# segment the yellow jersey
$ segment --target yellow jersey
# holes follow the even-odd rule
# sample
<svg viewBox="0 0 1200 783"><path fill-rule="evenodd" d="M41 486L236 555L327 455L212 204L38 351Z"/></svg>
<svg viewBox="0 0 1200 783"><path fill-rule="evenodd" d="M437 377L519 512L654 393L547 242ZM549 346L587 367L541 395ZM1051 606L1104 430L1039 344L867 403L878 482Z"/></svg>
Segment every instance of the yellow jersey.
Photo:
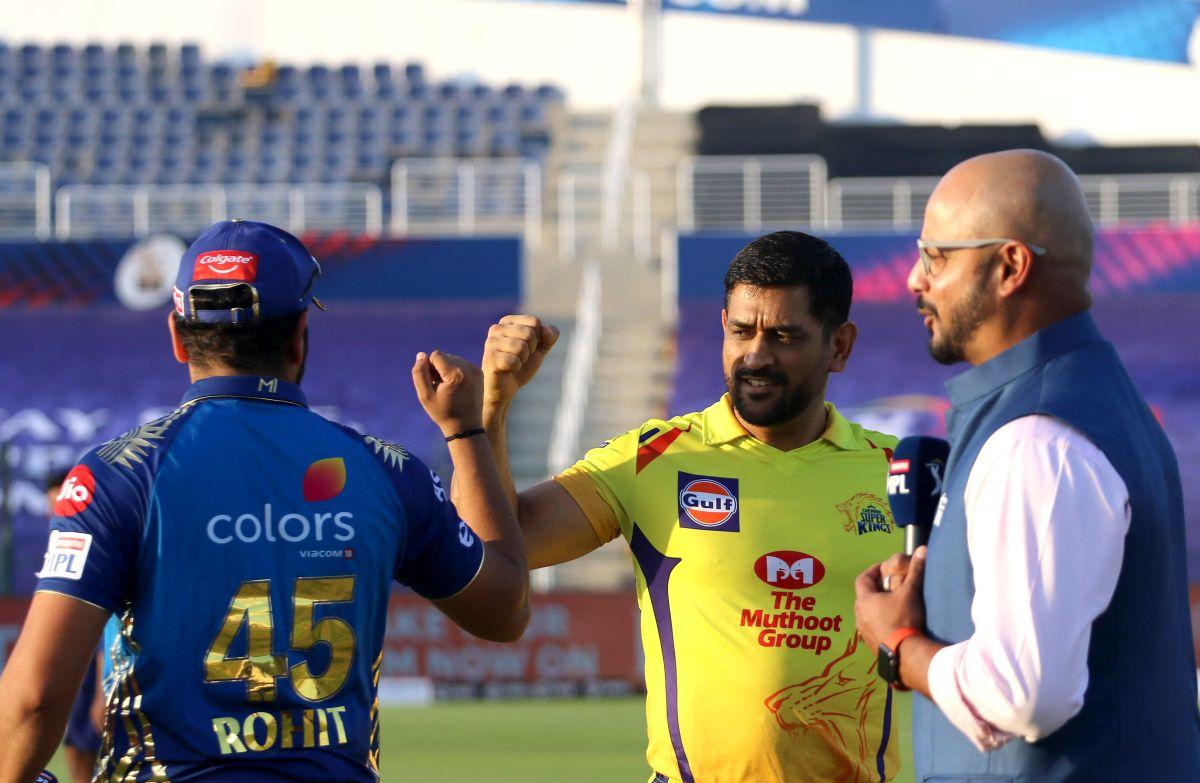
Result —
<svg viewBox="0 0 1200 783"><path fill-rule="evenodd" d="M854 619L854 580L865 568L898 552L903 542L885 499L888 464L896 439L849 422L827 402L828 428L817 441L786 453L750 436L735 418L727 395L703 412L648 422L587 453L583 459L556 478L580 505L603 542L622 534L632 549L644 645L651 780L675 783L862 783L892 780L900 767L894 716L909 704L875 675L876 653L858 641Z"/></svg>

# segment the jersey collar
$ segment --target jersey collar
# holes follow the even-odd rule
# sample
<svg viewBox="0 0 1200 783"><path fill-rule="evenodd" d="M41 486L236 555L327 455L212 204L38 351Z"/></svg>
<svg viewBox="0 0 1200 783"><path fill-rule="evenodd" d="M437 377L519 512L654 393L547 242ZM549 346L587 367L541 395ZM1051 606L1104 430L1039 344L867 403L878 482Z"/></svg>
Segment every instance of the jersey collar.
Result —
<svg viewBox="0 0 1200 783"><path fill-rule="evenodd" d="M217 398L238 398L259 400L303 406L307 406L305 395L297 385L270 376L214 376L196 381L187 389L181 404L186 405L206 399Z"/></svg>
<svg viewBox="0 0 1200 783"><path fill-rule="evenodd" d="M742 437L751 437L738 420L733 412L730 396L727 392L715 403L704 411L704 436L706 445L719 445L731 442ZM827 428L819 438L843 450L856 450L861 448L849 421L837 411L835 406L827 401L825 405L828 417Z"/></svg>

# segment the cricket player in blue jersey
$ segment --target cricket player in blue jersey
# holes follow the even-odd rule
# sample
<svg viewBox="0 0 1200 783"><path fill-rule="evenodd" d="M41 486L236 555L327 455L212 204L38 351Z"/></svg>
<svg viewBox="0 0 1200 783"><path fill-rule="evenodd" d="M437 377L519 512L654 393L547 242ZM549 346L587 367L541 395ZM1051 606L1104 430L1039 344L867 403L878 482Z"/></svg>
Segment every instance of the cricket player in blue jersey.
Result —
<svg viewBox="0 0 1200 783"><path fill-rule="evenodd" d="M187 363L192 382L179 409L86 453L59 491L48 549L24 628L0 680L0 783L29 783L48 760L63 731L70 706L109 614L121 618L120 649L97 780L229 783L288 781L377 781L379 774L378 681L390 582L397 579L428 599L464 629L483 638L504 642L520 637L528 620L528 580L521 538L481 428L482 375L472 364L438 352L418 354L412 373L419 400L447 438L461 494L457 511L438 476L406 450L331 422L309 410L299 386L307 351L307 310L320 266L297 239L272 226L245 220L214 224L182 257L169 326L177 360Z"/></svg>

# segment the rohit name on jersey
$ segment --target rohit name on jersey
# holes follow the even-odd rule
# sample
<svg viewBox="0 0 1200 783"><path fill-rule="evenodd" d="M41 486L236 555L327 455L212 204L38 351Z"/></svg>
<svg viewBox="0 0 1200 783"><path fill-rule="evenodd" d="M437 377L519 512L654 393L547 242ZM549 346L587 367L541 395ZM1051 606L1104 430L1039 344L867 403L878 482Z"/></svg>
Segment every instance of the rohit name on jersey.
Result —
<svg viewBox="0 0 1200 783"><path fill-rule="evenodd" d="M257 711L242 718L232 717L217 717L211 721L220 753L226 755L260 752L276 749L306 749L345 745L348 741L343 715L347 708L342 706L273 712Z"/></svg>

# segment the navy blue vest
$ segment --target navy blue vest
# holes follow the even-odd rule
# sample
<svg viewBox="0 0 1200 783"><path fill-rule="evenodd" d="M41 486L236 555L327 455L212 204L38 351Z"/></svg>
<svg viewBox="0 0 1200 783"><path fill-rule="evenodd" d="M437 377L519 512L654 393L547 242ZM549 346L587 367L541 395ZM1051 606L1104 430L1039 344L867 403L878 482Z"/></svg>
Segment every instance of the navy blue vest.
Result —
<svg viewBox="0 0 1200 783"><path fill-rule="evenodd" d="M1178 466L1170 444L1124 369L1113 347L1101 337L1090 315L1083 313L1053 324L987 362L954 378L947 387L953 407L947 421L952 450L946 473L944 510L931 535L924 591L929 633L942 642L955 643L972 636L973 571L967 548L964 491L974 461L987 438L1007 422L1031 414L1051 415L1081 432L1104 453L1128 487L1133 512L1113 602L1093 623L1088 658L1089 681L1081 711L1056 731L1034 744L1018 738L990 754L979 752L930 701L919 696L914 701L914 748L919 782L1006 783L1200 781L1200 718L1187 589L1183 508Z"/></svg>

